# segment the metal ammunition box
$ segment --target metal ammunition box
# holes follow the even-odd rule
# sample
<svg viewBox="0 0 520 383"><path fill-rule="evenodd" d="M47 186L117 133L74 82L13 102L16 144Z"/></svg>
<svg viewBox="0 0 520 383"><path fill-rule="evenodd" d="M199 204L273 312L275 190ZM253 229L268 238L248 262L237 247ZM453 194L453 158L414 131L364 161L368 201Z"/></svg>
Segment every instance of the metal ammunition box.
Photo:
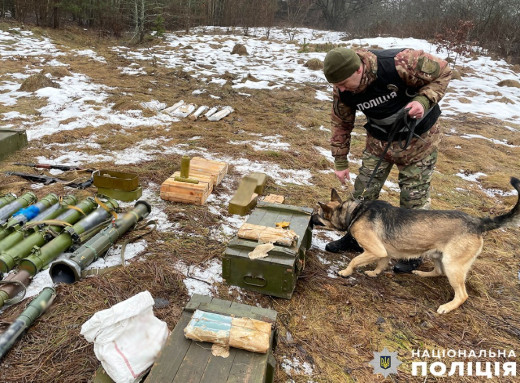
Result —
<svg viewBox="0 0 520 383"><path fill-rule="evenodd" d="M115 189L123 191L132 191L136 190L139 186L139 180L137 175L132 173L122 172L110 170L98 170L93 173L93 185L99 188L111 189Z"/></svg>
<svg viewBox="0 0 520 383"><path fill-rule="evenodd" d="M0 160L2 160L10 154L26 146L28 142L26 132L22 130L6 129L0 129Z"/></svg>
<svg viewBox="0 0 520 383"><path fill-rule="evenodd" d="M264 321L276 326L276 311L195 294L188 303L184 309L180 319L165 344L144 383L183 383L187 382L198 383L222 383L229 382L256 383L272 383L274 380L275 360L272 353L276 343L276 328L273 328L270 341L271 348L266 354L251 352L231 347L230 354L226 359L212 354L212 343L198 342L185 338L184 329L188 324L195 310L199 310L236 317L245 317Z"/></svg>
<svg viewBox="0 0 520 383"><path fill-rule="evenodd" d="M107 188L98 187L98 194L104 195L111 198L121 201L127 202L134 201L138 199L142 196L142 189L139 185L135 190L130 191L126 191L117 189Z"/></svg>
<svg viewBox="0 0 520 383"><path fill-rule="evenodd" d="M223 269L222 274L228 284L235 285L253 291L282 298L290 299L295 288L297 279L305 264L306 251L310 248L312 237L312 231L309 224L312 212L310 208L264 202L260 201L249 217L247 223L275 228L276 223L285 221L290 223L289 228L298 234L298 241L290 247L275 245L266 258L250 259L248 255L259 243L253 240L243 239L236 237L231 240L223 255L222 264Z"/></svg>

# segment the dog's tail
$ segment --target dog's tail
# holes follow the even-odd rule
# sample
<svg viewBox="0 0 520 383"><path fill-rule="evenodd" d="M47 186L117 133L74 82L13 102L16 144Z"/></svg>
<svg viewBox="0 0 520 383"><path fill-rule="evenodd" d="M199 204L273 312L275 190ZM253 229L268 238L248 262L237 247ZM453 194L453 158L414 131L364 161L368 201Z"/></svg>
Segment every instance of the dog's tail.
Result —
<svg viewBox="0 0 520 383"><path fill-rule="evenodd" d="M498 216L493 218L481 218L481 228L483 232L500 228L505 227L511 227L520 225L520 180L514 177L512 177L510 181L511 185L516 189L519 196L516 204L511 211L503 215Z"/></svg>

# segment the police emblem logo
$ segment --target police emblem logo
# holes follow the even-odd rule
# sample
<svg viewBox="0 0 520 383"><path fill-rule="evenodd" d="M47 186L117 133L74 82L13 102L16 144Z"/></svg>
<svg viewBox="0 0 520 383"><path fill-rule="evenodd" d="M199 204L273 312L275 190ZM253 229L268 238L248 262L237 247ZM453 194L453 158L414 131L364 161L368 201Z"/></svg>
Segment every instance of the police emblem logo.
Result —
<svg viewBox="0 0 520 383"><path fill-rule="evenodd" d="M380 367L384 369L387 369L391 367L391 358L388 356L380 356Z"/></svg>
<svg viewBox="0 0 520 383"><path fill-rule="evenodd" d="M385 347L382 352L374 352L374 359L370 363L374 369L374 374L382 374L386 378L390 374L397 374L398 372L397 368L401 363L397 357L397 352L391 352Z"/></svg>
<svg viewBox="0 0 520 383"><path fill-rule="evenodd" d="M398 87L397 85L393 84L388 84L387 87L387 89L393 92L397 92L399 88Z"/></svg>

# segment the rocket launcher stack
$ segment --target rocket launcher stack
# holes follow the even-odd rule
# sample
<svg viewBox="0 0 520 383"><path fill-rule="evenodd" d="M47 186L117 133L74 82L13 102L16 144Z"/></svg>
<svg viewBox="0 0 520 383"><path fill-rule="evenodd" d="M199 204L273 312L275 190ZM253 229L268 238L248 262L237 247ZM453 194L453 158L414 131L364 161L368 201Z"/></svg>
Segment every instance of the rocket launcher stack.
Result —
<svg viewBox="0 0 520 383"><path fill-rule="evenodd" d="M95 212L89 213L98 205L93 198L89 197L76 207L81 205L88 210L89 214L84 218L73 226L69 226L59 235L40 248L37 246L33 249L31 248L27 254L32 250L32 254L21 261L18 272L9 274L2 283L6 284L0 289L0 307L7 303L21 291L25 289L29 284L33 276L76 242L81 241L81 234L85 233L97 228L110 217L111 212L119 207L115 200L110 200L105 203L105 207L99 208Z"/></svg>
<svg viewBox="0 0 520 383"><path fill-rule="evenodd" d="M0 253L0 271L7 272L15 267L18 262L30 253L35 246L42 246L56 235L62 231L63 227L54 225L52 226L46 226L36 231L24 238L13 246L5 250ZM92 197L88 197L72 209L69 209L56 218L55 224L66 224L71 225L77 222L83 215L87 215L96 208L97 204ZM5 240L9 238L8 236Z"/></svg>
<svg viewBox="0 0 520 383"><path fill-rule="evenodd" d="M54 283L72 283L78 281L81 277L82 270L100 257L123 235L151 212L151 207L146 201L138 201L135 205L133 209L101 231L64 259L55 262L51 265L49 273Z"/></svg>
<svg viewBox="0 0 520 383"><path fill-rule="evenodd" d="M9 193L1 197L0 198L0 208L4 207L5 206L16 199L16 195L12 193Z"/></svg>
<svg viewBox="0 0 520 383"><path fill-rule="evenodd" d="M6 237L13 232L16 227L20 227L30 220L34 218L39 214L43 212L59 201L59 199L57 195L53 193L50 193L39 201L34 204L21 209L14 213L8 220L0 229L0 240Z"/></svg>
<svg viewBox="0 0 520 383"><path fill-rule="evenodd" d="M58 196L54 193L50 193L39 201L34 204L27 207L21 209L14 213L11 218L7 222L7 229L15 226L23 226L25 223L34 218L39 214L43 212L54 204L58 202L59 200Z"/></svg>
<svg viewBox="0 0 520 383"><path fill-rule="evenodd" d="M54 219L66 211L69 205L74 205L78 202L74 196L70 195L65 197L64 197L62 201L56 203L29 221L25 227L13 227L11 233L4 238L0 240L0 253L10 248L24 239L29 234L39 229L31 227L33 224L38 223L42 226L44 225L43 221Z"/></svg>
<svg viewBox="0 0 520 383"><path fill-rule="evenodd" d="M20 271L24 270L28 272L33 276L41 270L74 244L81 244L81 235L88 232L101 230L107 225L105 223L110 219L112 212L116 210L119 206L115 200L110 199L103 204L104 206L99 207L93 212L72 226L66 227L61 234L44 245L40 248L37 247L32 249L32 253L26 258L21 261L19 267Z"/></svg>
<svg viewBox="0 0 520 383"><path fill-rule="evenodd" d="M35 202L37 198L35 194L31 192L28 192L23 195L15 200L11 201L0 209L0 225L3 225L11 215L21 209L26 207Z"/></svg>

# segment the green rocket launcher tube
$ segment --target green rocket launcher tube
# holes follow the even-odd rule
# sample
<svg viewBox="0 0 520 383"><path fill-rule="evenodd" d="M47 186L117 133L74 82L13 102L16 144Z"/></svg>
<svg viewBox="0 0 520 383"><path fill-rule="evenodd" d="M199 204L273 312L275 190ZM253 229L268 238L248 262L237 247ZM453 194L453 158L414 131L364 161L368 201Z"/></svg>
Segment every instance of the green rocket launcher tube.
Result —
<svg viewBox="0 0 520 383"><path fill-rule="evenodd" d="M57 217L62 214L68 209L68 205L74 205L77 203L77 199L73 195L65 196L60 204L60 202L56 203L34 218L27 223L32 223L55 219ZM13 232L6 237L0 241L0 253L10 248L16 244L23 240L28 233L32 233L31 229L25 230L22 228L16 228Z"/></svg>
<svg viewBox="0 0 520 383"><path fill-rule="evenodd" d="M137 201L133 210L130 211L97 234L66 258L55 262L51 266L49 272L54 283L65 283L69 284L78 281L81 277L81 271L101 256L123 235L138 222L147 216L151 211L151 207L146 201Z"/></svg>
<svg viewBox="0 0 520 383"><path fill-rule="evenodd" d="M7 353L16 341L26 329L30 327L39 316L50 306L56 295L56 293L54 289L50 287L45 287L36 298L31 301L27 307L0 337L0 360Z"/></svg>
<svg viewBox="0 0 520 383"><path fill-rule="evenodd" d="M26 207L35 202L37 198L35 194L31 192L28 192L23 195L15 200L0 208L0 224L4 224L11 215L22 208Z"/></svg>
<svg viewBox="0 0 520 383"><path fill-rule="evenodd" d="M49 239L44 229L35 232L26 237L20 242L8 249L4 251L0 254L0 271L7 272L15 267L19 261L31 253L33 247L44 245ZM84 215L79 210L88 215L93 210L98 206L93 197L87 197L87 198L75 206L78 210L74 209L69 209L56 218L59 221L71 224L75 223ZM59 226L52 226L47 228L55 233L59 233L63 228Z"/></svg>
<svg viewBox="0 0 520 383"><path fill-rule="evenodd" d="M59 201L58 195L51 193L46 196L34 204L20 210L13 214L11 218L7 222L7 228L9 228L17 226L21 226L41 213Z"/></svg>
<svg viewBox="0 0 520 383"><path fill-rule="evenodd" d="M0 198L0 208L4 207L5 206L16 199L16 195L12 193L9 193L1 197Z"/></svg>
<svg viewBox="0 0 520 383"><path fill-rule="evenodd" d="M2 286L0 289L0 308L4 306L4 304L9 303L10 299L15 297L17 294L23 290L30 284L32 276L26 271L20 271L16 273L9 273L6 278L2 282Z"/></svg>
<svg viewBox="0 0 520 383"><path fill-rule="evenodd" d="M110 210L109 212L104 207L100 207L95 211L71 227L65 228L61 234L40 248L33 249L31 255L20 261L19 269L28 271L33 276L50 263L75 243L81 243L80 235L88 231L97 227L111 217L111 210L118 209L118 203L114 200L109 199L105 204Z"/></svg>

